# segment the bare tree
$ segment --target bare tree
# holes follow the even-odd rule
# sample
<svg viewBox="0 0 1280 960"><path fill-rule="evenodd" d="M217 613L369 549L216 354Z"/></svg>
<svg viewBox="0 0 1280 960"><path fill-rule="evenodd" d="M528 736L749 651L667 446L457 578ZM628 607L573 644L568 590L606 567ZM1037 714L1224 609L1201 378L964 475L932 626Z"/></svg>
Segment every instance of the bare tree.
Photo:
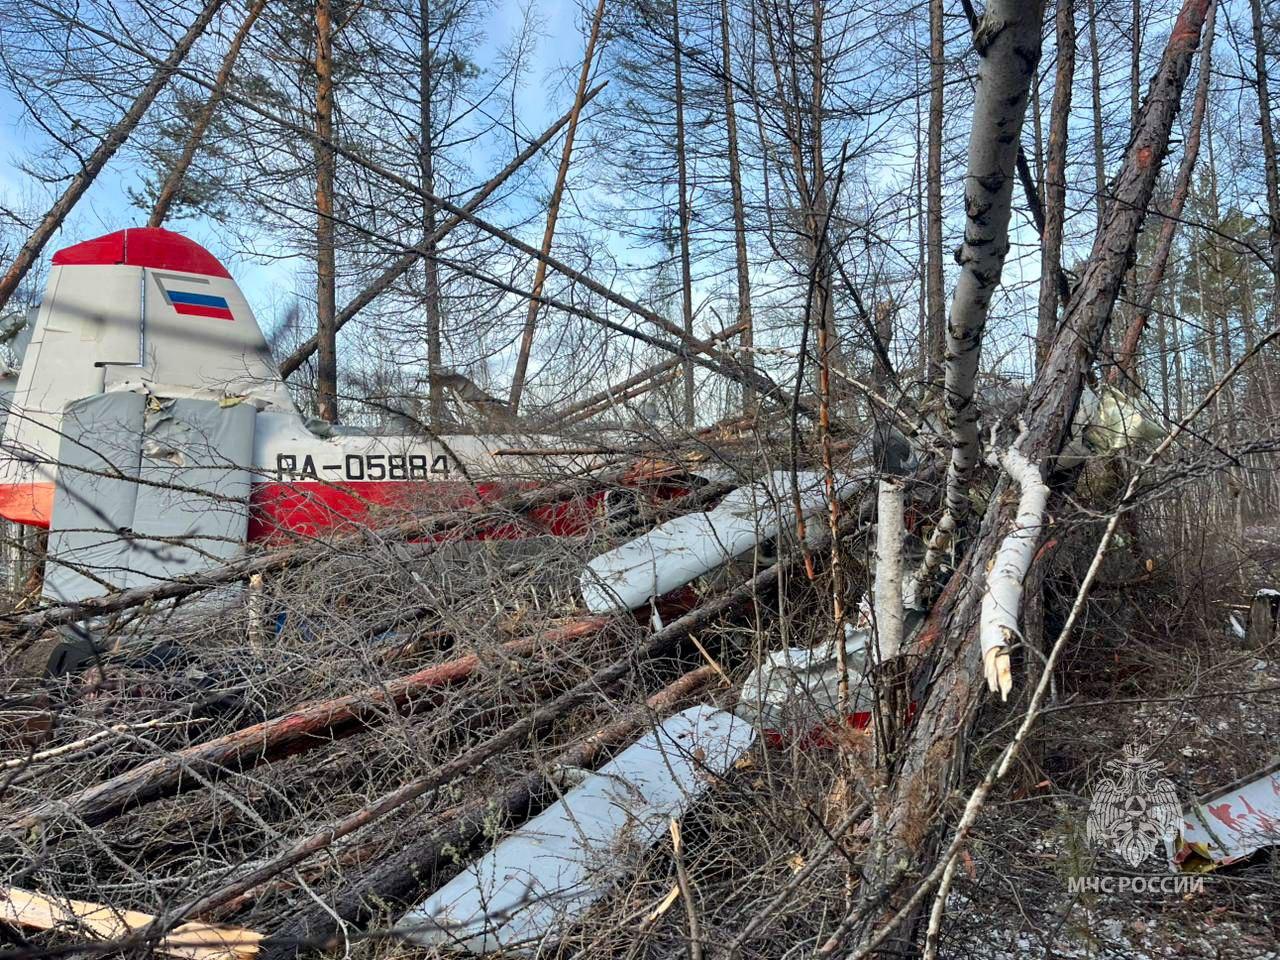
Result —
<svg viewBox="0 0 1280 960"><path fill-rule="evenodd" d="M334 27L330 0L316 0L314 15L315 127L315 205L316 215L315 238L317 270L316 279L316 321L318 348L318 360L316 376L316 411L319 418L332 422L338 421L338 371L336 311L336 274L334 191L336 156L332 146L334 97L332 44Z"/></svg>
<svg viewBox="0 0 1280 960"><path fill-rule="evenodd" d="M208 0L195 19L164 60L158 63L149 81L137 95L125 113L93 151L17 253L0 280L0 310L6 305L65 218L128 138L218 13L225 0Z"/></svg>
<svg viewBox="0 0 1280 960"><path fill-rule="evenodd" d="M1045 219L1041 251L1041 277L1056 277L1062 270L1062 249L1066 210L1069 121L1075 69L1076 37L1074 0L1058 0L1056 17L1056 48L1057 62L1049 128L1044 197ZM1041 282L1040 287L1036 350L1037 363L1042 363L1056 331L1059 302L1058 285L1052 282Z"/></svg>

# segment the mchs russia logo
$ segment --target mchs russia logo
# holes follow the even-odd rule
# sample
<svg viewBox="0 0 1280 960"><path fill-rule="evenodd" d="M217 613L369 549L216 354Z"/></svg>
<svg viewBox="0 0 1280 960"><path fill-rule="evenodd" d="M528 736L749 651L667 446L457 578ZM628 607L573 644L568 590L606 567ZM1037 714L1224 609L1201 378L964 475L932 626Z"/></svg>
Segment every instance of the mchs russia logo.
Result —
<svg viewBox="0 0 1280 960"><path fill-rule="evenodd" d="M1090 843L1107 847L1131 867L1136 868L1154 852L1164 838L1173 836L1180 822L1181 810L1174 784L1163 775L1160 762L1146 758L1147 750L1134 740L1124 746L1122 759L1108 761L1105 766L1114 775L1105 777L1097 784L1092 798L1087 825L1087 837Z"/></svg>

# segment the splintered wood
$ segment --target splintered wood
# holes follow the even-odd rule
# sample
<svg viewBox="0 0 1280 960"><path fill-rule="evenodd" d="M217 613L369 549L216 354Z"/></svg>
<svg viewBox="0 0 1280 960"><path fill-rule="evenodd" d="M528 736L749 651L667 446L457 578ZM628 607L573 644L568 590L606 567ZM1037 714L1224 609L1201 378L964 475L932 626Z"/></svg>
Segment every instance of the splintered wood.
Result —
<svg viewBox="0 0 1280 960"><path fill-rule="evenodd" d="M146 929L155 919L150 914L83 901L50 897L20 888L0 886L0 921L20 927L38 930L65 929L68 934L109 942L144 936ZM180 926L154 944L158 952L185 960L248 960L257 956L263 935L251 930L192 922Z"/></svg>

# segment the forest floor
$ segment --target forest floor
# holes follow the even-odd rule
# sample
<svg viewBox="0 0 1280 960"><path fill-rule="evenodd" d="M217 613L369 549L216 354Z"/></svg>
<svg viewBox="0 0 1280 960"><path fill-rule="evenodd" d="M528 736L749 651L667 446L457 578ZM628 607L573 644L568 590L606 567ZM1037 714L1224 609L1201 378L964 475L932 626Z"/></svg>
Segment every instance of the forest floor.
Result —
<svg viewBox="0 0 1280 960"><path fill-rule="evenodd" d="M393 555L373 546L281 580L275 588L293 600L289 619L265 645L244 649L245 623L204 616L173 628L187 652L135 662L98 691L73 682L45 704L59 721L47 743L70 742L107 723L172 718L176 704L206 704L176 726L120 738L110 749L51 759L11 779L0 812L9 815L47 797L62 797L184 744L206 740L297 704L343 694L475 650L485 663L478 679L402 717L392 712L372 727L129 811L100 828L60 821L4 864L11 883L157 914L193 889L237 872L447 759L639 643L643 623L565 648L542 644L524 658L502 654L497 641L532 636L576 613L569 587L581 563L581 545L545 555L535 583L515 584L501 566L425 586ZM1058 689L1016 771L1001 784L980 821L949 900L940 956L992 960L1030 958L1274 958L1280 934L1280 861L1268 854L1205 876L1202 891L1185 893L1072 893L1072 877L1169 875L1158 853L1134 871L1086 842L1090 799L1106 764L1136 739L1187 798L1266 766L1280 741L1280 649L1249 649L1225 630L1226 604L1242 602L1241 585L1270 575L1264 563L1226 576L1223 565L1173 569L1154 548L1153 572L1122 551L1108 565L1058 673ZM872 735L852 732L828 744L756 745L680 822L694 903L671 897L677 874L669 842L630 852L635 868L578 924L539 952L542 957L627 958L683 956L688 949L690 909L708 948L726 944L795 874L870 791ZM512 750L476 775L408 806L215 918L269 934L298 911L342 895L344 879L402 851L475 801L498 795L523 773L545 768L555 751L603 725L709 655L727 671L698 697L728 707L761 651L814 643L827 622L812 613L826 606L800 577L786 600L791 615L728 618L701 634L701 650L687 645L568 719L547 739ZM867 829L854 827L742 952L744 960L808 957L853 903ZM1007 741L1038 675L1035 659L1021 657L1017 690L1007 704L990 703L970 745L971 771L984 769ZM414 646L389 655L386 638L366 636L373 610L424 589L440 604L440 616L410 633ZM334 956L427 958L439 953L376 937L338 950ZM474 847L457 849L437 868L431 887L447 881L504 828L495 820ZM1079 565L1071 561L1047 586L1051 611L1074 594ZM369 919L367 929L385 930L404 907L390 904ZM959 795L942 813L953 824L964 801Z"/></svg>

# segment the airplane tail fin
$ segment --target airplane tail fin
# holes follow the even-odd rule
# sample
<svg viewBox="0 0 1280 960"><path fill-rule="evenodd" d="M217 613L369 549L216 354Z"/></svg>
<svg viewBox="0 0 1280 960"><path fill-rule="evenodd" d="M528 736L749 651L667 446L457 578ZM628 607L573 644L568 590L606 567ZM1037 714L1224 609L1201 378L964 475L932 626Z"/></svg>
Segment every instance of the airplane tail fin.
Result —
<svg viewBox="0 0 1280 960"><path fill-rule="evenodd" d="M128 390L199 399L234 399L251 402L260 409L295 411L254 314L228 270L205 248L178 233L158 228L130 228L69 247L55 254L46 290L9 406L0 459L0 514L14 521L47 526L50 520L64 408L73 401L111 391Z"/></svg>

